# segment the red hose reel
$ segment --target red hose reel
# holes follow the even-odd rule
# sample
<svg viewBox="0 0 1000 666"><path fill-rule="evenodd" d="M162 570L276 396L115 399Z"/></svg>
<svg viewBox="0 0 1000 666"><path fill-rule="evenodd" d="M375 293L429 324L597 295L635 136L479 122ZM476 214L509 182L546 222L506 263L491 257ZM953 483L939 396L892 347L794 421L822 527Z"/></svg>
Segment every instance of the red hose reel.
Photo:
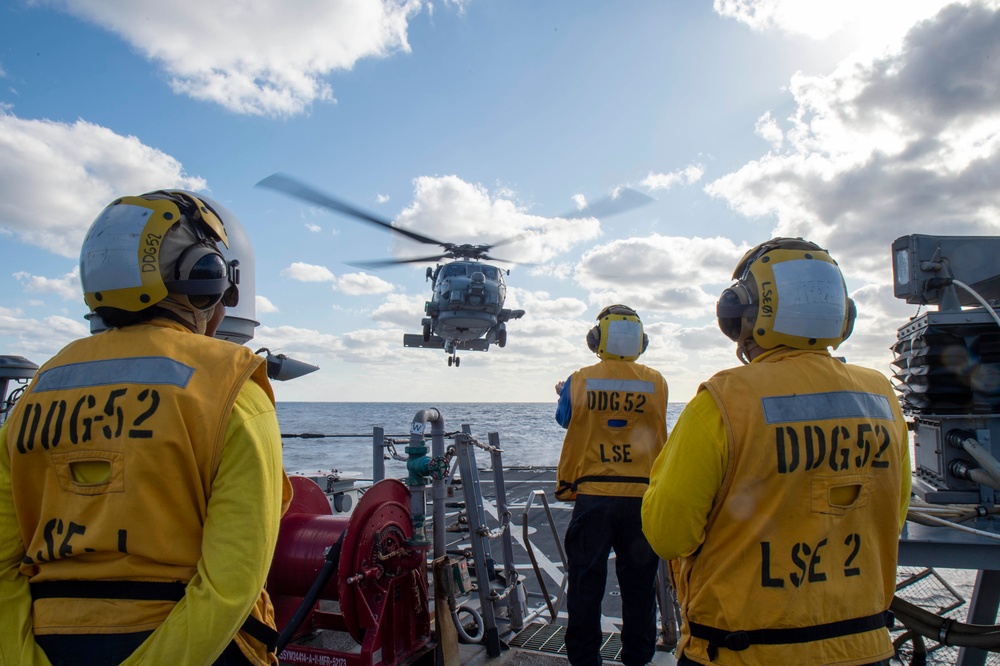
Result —
<svg viewBox="0 0 1000 666"><path fill-rule="evenodd" d="M400 663L429 644L430 634L426 568L426 547L408 545L412 533L409 490L398 479L381 480L365 492L350 517L333 515L327 496L315 482L303 476L291 477L295 496L282 521L267 588L275 608L277 630L284 631L297 613L319 576L330 576L279 658L282 663L336 666L389 666ZM326 554L339 543L340 547L332 575ZM350 635L354 642L346 641L340 631Z"/></svg>

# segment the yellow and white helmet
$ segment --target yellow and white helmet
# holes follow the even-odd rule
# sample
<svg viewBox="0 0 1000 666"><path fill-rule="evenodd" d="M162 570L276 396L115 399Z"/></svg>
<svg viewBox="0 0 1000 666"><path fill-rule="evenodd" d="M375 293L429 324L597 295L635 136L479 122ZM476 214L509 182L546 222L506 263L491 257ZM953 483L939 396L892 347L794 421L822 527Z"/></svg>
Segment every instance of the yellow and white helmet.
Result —
<svg viewBox="0 0 1000 666"><path fill-rule="evenodd" d="M764 349L786 346L799 349L814 349L837 348L852 332L856 313L855 304L848 296L845 281L837 263L826 250L811 242L798 238L774 238L753 248L745 254L734 271L735 284L723 291L717 304L717 317L720 328L732 341L741 342L751 337Z"/></svg>
<svg viewBox="0 0 1000 666"><path fill-rule="evenodd" d="M588 348L603 359L622 360L635 360L648 348L648 336L644 333L642 323L636 312L628 306L617 304L603 308L597 317L599 323L590 329L586 338Z"/></svg>
<svg viewBox="0 0 1000 666"><path fill-rule="evenodd" d="M228 239L223 220L211 206L189 192L160 190L139 196L120 197L107 206L93 222L83 242L80 260L80 274L86 303L91 309L112 308L129 312L139 312L163 300L169 293L185 298L193 308L200 310L212 308L221 300L230 308L238 303L239 262L226 260L216 244L221 242L228 247Z"/></svg>

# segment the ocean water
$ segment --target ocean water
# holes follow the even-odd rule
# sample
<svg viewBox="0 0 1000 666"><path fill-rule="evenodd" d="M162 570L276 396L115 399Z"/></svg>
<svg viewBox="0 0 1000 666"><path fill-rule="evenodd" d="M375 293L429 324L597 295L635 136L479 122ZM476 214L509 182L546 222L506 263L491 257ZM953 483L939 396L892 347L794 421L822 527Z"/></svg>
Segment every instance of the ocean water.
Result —
<svg viewBox="0 0 1000 666"><path fill-rule="evenodd" d="M420 410L434 408L440 412L446 433L459 432L466 423L476 438L486 443L489 432L498 432L505 466L553 466L557 465L565 431L555 422L556 399L549 403L451 403L431 404L407 403L279 402L277 411L284 444L284 462L287 471L325 471L358 472L363 479L371 478L373 463L372 429L377 426L384 429L385 435L404 440L408 439L411 424ZM388 476L406 475L404 462L386 461ZM684 404L671 402L668 406L668 425L673 425ZM289 437L298 434L316 434L325 436L313 438ZM402 455L404 443L396 448Z"/></svg>

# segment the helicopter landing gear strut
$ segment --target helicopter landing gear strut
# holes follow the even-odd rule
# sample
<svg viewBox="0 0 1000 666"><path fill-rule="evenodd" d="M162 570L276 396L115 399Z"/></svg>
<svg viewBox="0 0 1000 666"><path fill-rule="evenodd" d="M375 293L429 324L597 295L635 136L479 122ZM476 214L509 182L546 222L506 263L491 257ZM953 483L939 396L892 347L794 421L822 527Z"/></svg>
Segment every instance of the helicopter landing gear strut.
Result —
<svg viewBox="0 0 1000 666"><path fill-rule="evenodd" d="M460 359L457 355L453 354L448 357L447 361L449 368L453 365L458 368L460 364Z"/></svg>

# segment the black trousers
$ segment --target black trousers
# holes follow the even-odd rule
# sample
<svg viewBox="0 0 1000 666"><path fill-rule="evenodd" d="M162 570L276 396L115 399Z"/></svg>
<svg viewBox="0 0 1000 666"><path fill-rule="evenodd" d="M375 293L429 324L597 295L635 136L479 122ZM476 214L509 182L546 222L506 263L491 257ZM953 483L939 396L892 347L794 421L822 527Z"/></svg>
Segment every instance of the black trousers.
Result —
<svg viewBox="0 0 1000 666"><path fill-rule="evenodd" d="M131 655L152 632L136 632L123 634L41 635L35 637L36 642L43 650L53 666L117 666ZM250 666L251 662L244 656L235 642L231 641L225 650L211 666Z"/></svg>
<svg viewBox="0 0 1000 666"><path fill-rule="evenodd" d="M658 560L641 531L641 497L612 497L581 495L576 499L571 521L565 536L565 547L568 564L568 586L566 602L568 617L566 636L567 655L572 666L597 666L601 665L601 604L605 593L608 562L612 548L616 556L616 571L622 599L622 662L627 666L639 666L650 662L654 654L656 635L655 619L656 615L655 582Z"/></svg>

